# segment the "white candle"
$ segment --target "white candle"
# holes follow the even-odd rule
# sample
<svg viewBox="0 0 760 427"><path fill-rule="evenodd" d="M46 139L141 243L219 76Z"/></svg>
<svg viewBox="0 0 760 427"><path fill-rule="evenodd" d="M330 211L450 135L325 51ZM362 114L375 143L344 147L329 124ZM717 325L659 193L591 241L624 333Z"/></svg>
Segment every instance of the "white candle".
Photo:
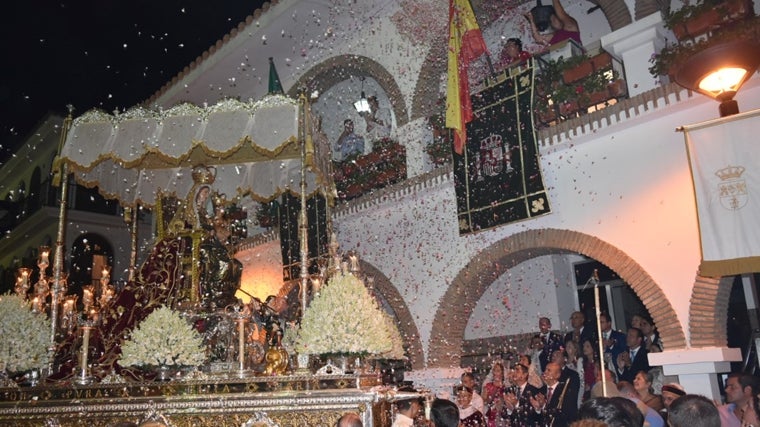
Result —
<svg viewBox="0 0 760 427"><path fill-rule="evenodd" d="M241 371L245 369L245 319L243 318L238 319L239 341L239 368Z"/></svg>
<svg viewBox="0 0 760 427"><path fill-rule="evenodd" d="M83 341L81 350L80 365L82 376L86 376L88 359L88 352L90 332L90 326L86 326L82 327L83 333Z"/></svg>

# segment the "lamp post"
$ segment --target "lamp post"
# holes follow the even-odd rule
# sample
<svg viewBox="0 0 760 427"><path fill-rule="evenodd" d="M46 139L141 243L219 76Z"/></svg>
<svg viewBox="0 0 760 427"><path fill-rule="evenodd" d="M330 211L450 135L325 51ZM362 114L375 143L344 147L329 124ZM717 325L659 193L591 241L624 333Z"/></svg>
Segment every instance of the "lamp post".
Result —
<svg viewBox="0 0 760 427"><path fill-rule="evenodd" d="M724 117L739 113L738 103L733 99L742 85L757 69L760 64L760 41L747 39L731 41L719 44L698 52L682 64L675 76L676 83L688 89L696 91L715 99L720 102L719 110L720 116Z"/></svg>

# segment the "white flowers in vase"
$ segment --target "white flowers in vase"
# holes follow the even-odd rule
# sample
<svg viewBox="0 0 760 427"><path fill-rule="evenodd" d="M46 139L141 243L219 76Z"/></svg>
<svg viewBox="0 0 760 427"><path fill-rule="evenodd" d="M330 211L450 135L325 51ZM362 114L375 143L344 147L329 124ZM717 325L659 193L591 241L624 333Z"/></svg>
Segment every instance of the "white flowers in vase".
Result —
<svg viewBox="0 0 760 427"><path fill-rule="evenodd" d="M403 340L394 320L388 313L384 312L383 313L384 320L389 331L390 332L391 346L390 350L378 355L379 358L388 359L393 359L397 360L406 359L403 346Z"/></svg>
<svg viewBox="0 0 760 427"><path fill-rule="evenodd" d="M18 295L12 294L0 295L0 370L4 369L10 372L19 372L43 368L48 362L49 326L46 314L32 312L28 303Z"/></svg>
<svg viewBox="0 0 760 427"><path fill-rule="evenodd" d="M393 350L393 332L398 333L394 323L378 306L365 287L362 281L353 274L347 273L331 278L327 286L323 287L319 295L315 297L304 313L295 343L296 349L300 354L360 354L381 355Z"/></svg>
<svg viewBox="0 0 760 427"><path fill-rule="evenodd" d="M121 346L122 353L119 364L125 366L200 366L206 361L206 353L201 335L177 312L167 307L160 307L148 315L132 332L130 337Z"/></svg>

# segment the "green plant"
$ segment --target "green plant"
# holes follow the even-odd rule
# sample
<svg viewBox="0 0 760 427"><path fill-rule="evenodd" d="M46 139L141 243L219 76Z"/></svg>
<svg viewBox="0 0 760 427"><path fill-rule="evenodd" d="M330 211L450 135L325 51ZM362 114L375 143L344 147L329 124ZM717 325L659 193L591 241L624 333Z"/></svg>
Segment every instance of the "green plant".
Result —
<svg viewBox="0 0 760 427"><path fill-rule="evenodd" d="M719 4L723 2L723 0L699 0L693 4L685 4L680 8L667 14L667 15L664 19L664 23L667 28L672 29L677 25L689 19L700 15L705 12L714 9Z"/></svg>
<svg viewBox="0 0 760 427"><path fill-rule="evenodd" d="M428 117L428 121L433 135L433 141L426 145L425 150L433 163L440 164L449 163L451 160L451 146L452 142L450 130L445 127L445 118L443 113Z"/></svg>
<svg viewBox="0 0 760 427"><path fill-rule="evenodd" d="M719 28L714 30L709 36L697 41L686 41L679 43L669 45L653 56L650 60L651 65L649 69L650 74L655 77L663 75L670 75L686 61L697 53L714 46L724 43L739 40L760 40L760 17L755 16L729 25L724 25Z"/></svg>
<svg viewBox="0 0 760 427"><path fill-rule="evenodd" d="M545 61L542 65L541 73L536 80L537 92L535 104L536 110L541 113L546 113L556 105L577 103L582 106L589 102L593 93L607 92L607 86L618 78L618 73L610 68L595 70L585 77L570 84L563 83L563 75L565 71L573 69L590 60L590 56L580 55L566 59L561 57L556 60Z"/></svg>

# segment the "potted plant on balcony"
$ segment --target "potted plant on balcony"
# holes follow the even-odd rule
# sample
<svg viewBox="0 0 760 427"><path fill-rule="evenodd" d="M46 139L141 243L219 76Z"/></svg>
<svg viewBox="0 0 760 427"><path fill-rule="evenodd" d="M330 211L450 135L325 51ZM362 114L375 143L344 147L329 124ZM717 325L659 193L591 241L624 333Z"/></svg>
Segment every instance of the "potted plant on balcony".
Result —
<svg viewBox="0 0 760 427"><path fill-rule="evenodd" d="M752 10L751 1L747 0L700 0L692 4L687 4L677 10L670 13L665 18L665 26L671 29L676 37L680 41L691 39L720 27L728 23L749 17Z"/></svg>
<svg viewBox="0 0 760 427"><path fill-rule="evenodd" d="M428 121L433 135L433 140L426 145L425 150L429 157L431 162L437 167L451 162L452 157L451 152L452 148L451 131L445 127L445 118L443 114L437 114L437 115L429 117Z"/></svg>
<svg viewBox="0 0 760 427"><path fill-rule="evenodd" d="M760 40L760 17L753 16L734 23L723 25L713 30L708 36L696 41L687 41L674 44L668 46L652 57L649 71L654 77L665 76L673 77L683 64L697 53L715 46L740 40L756 41Z"/></svg>

